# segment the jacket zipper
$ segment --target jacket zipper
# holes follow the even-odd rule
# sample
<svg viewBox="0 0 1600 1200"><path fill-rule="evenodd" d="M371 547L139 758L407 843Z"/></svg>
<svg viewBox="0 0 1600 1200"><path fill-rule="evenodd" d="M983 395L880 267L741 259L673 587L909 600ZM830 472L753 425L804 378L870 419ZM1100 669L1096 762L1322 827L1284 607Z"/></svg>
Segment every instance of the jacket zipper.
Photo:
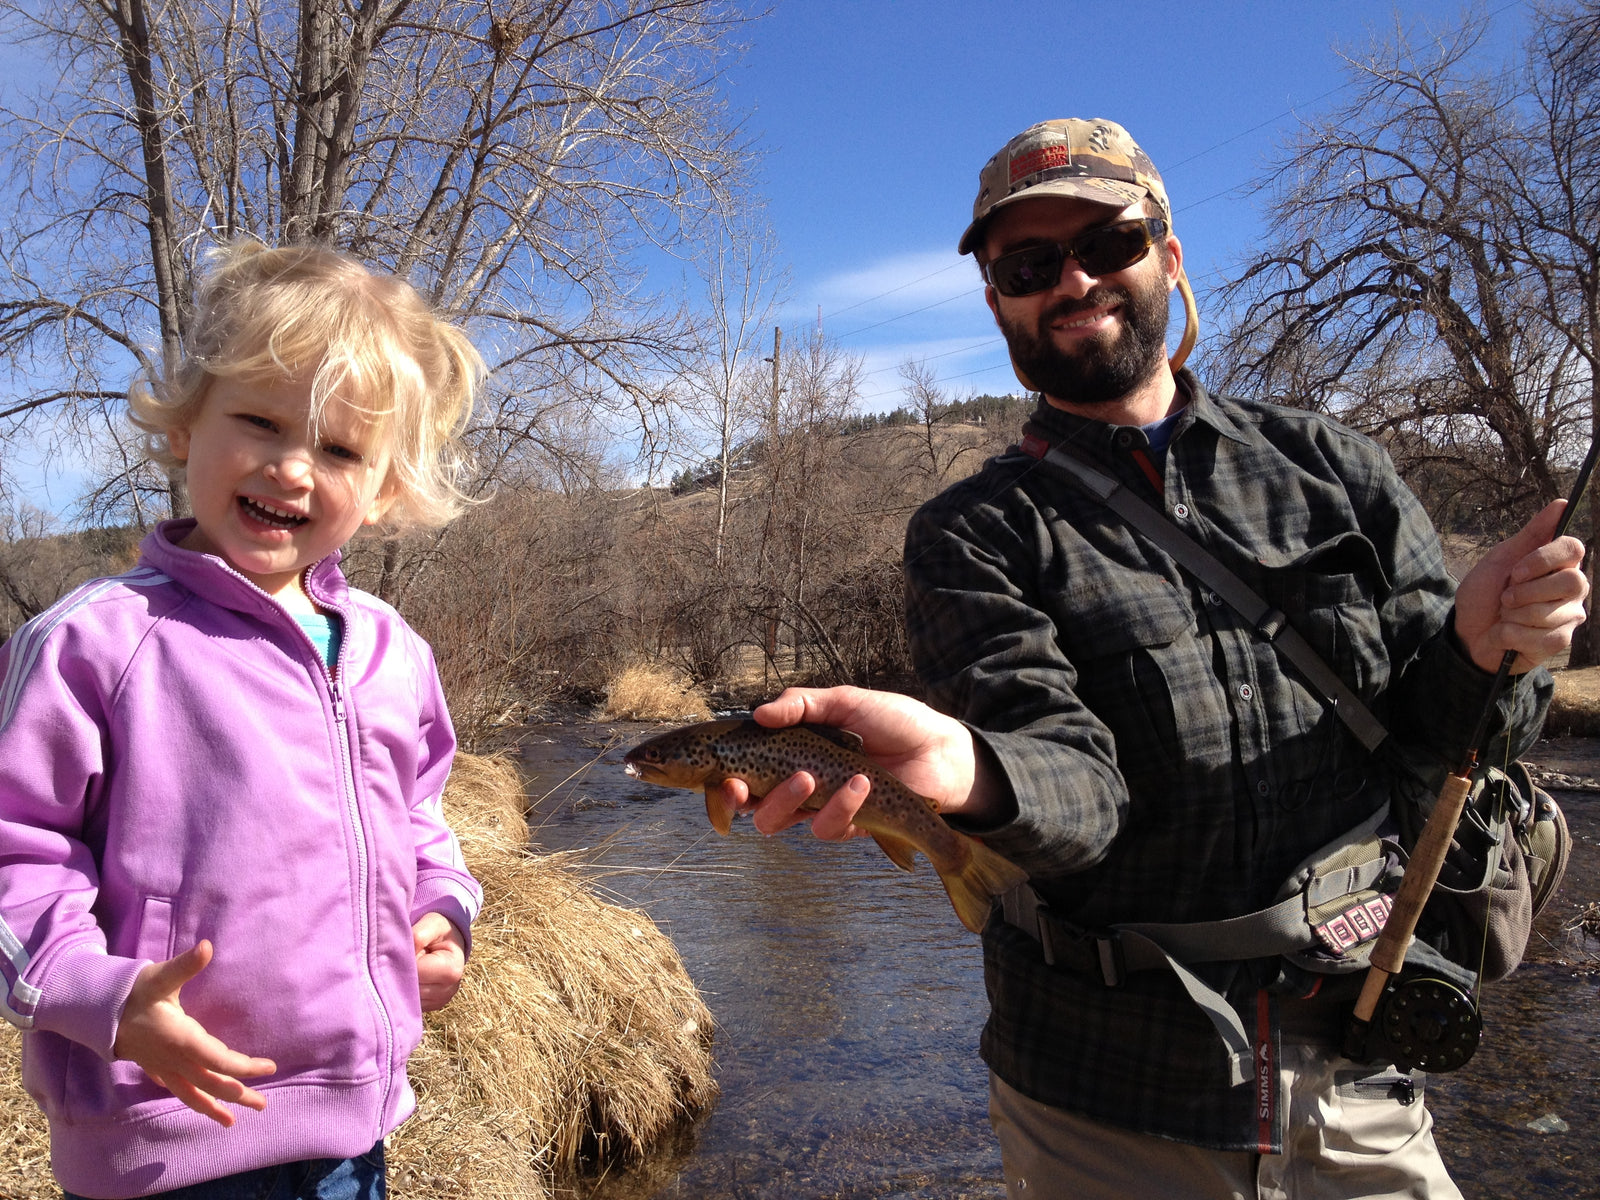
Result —
<svg viewBox="0 0 1600 1200"><path fill-rule="evenodd" d="M381 1020L385 1040L383 1062L379 1065L382 1076L382 1101L378 1110L376 1139L381 1133L391 1091L395 1052L393 1026L371 968L372 942L368 894L370 867L366 833L361 821L354 780L354 756L344 700L343 671L338 665L331 669L323 667L344 752L341 758L341 774L346 811L357 852L358 873L356 894L364 978L373 1003ZM344 613L339 612L348 634L350 623Z"/></svg>

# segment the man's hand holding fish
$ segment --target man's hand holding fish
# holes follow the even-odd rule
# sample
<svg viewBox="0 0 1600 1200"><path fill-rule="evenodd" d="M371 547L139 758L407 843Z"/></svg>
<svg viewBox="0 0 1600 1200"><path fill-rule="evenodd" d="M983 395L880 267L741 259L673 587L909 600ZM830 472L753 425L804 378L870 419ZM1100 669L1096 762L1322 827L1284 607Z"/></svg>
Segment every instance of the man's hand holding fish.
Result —
<svg viewBox="0 0 1600 1200"><path fill-rule="evenodd" d="M968 727L905 695L846 686L822 689L790 688L753 711L755 719L765 727L780 728L804 722L835 726L860 735L864 752L917 792L937 802L941 813L960 816L970 825L979 826L1004 820L1015 808L1005 785L998 785ZM811 820L813 834L828 841L863 835L852 821L870 792L867 776L855 775L816 812L801 808L816 788L813 778L801 770L753 804L743 780L731 779L707 791L710 802L720 801L730 813L750 811L758 831L773 834L803 820Z"/></svg>
<svg viewBox="0 0 1600 1200"><path fill-rule="evenodd" d="M983 770L968 728L903 696L842 688L789 691L759 710L762 719L736 717L684 726L661 733L630 749L623 758L627 773L647 783L704 792L708 818L719 833L728 834L736 811L751 809L762 832L775 832L800 819L802 811L821 811L813 829L832 841L867 833L899 868L910 871L920 853L938 874L960 919L972 932L982 932L996 899L1027 880L1024 870L942 817L987 804L997 813L988 781L999 774Z"/></svg>

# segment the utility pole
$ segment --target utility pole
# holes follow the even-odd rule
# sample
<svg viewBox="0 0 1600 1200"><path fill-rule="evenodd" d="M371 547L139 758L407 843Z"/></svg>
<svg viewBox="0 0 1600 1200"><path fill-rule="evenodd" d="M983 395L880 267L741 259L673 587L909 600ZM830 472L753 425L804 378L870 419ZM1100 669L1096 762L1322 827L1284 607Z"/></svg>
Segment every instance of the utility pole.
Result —
<svg viewBox="0 0 1600 1200"><path fill-rule="evenodd" d="M775 488L777 455L778 451L780 379L781 327L775 325L773 336L773 352L769 360L772 365L772 374L767 456L769 476L769 486ZM768 616L765 633L766 665L776 664L779 637L779 622L777 616ZM772 520L772 506L769 502L768 520L769 530ZM763 557L767 541L763 538Z"/></svg>
<svg viewBox="0 0 1600 1200"><path fill-rule="evenodd" d="M780 366L781 342L781 327L775 326L773 338L773 353L769 360L772 365L772 373L769 430L769 436L773 441L774 448L779 424Z"/></svg>

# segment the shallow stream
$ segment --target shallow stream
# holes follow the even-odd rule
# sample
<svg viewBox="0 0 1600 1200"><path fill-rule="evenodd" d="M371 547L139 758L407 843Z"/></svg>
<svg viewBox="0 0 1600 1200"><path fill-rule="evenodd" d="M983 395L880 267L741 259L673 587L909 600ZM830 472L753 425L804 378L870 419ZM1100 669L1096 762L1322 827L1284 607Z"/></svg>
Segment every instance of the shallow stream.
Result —
<svg viewBox="0 0 1600 1200"><path fill-rule="evenodd" d="M975 1049L986 1011L978 940L959 925L932 870L902 874L867 839L842 845L819 842L800 829L765 839L744 821L725 839L710 831L698 793L652 788L622 774L621 753L653 728L645 725L576 723L528 727L521 741L522 767L536 805L529 818L536 846L584 850L593 879L612 900L645 909L674 942L717 1019L716 1069L723 1096L716 1107L636 1170L616 1171L579 1189L580 1200L1003 1200L999 1157L986 1121L986 1071ZM1442 1151L1468 1200L1594 1197L1600 1115L1600 946L1564 929L1578 899L1600 898L1600 793L1560 792L1577 843L1565 886L1536 932L1529 963L1485 996L1485 1044L1462 1072L1429 1078L1428 1089Z"/></svg>

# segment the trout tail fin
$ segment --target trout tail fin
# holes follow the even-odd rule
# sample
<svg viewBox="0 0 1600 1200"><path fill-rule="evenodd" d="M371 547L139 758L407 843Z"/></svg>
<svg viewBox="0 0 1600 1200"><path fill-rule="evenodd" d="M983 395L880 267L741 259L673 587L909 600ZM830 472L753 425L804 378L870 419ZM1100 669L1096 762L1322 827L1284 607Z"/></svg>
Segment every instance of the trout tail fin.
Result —
<svg viewBox="0 0 1600 1200"><path fill-rule="evenodd" d="M969 854L966 863L959 872L941 873L941 879L958 916L966 928L973 932L981 932L986 921L994 898L1027 881L1027 873L979 841L963 835Z"/></svg>

